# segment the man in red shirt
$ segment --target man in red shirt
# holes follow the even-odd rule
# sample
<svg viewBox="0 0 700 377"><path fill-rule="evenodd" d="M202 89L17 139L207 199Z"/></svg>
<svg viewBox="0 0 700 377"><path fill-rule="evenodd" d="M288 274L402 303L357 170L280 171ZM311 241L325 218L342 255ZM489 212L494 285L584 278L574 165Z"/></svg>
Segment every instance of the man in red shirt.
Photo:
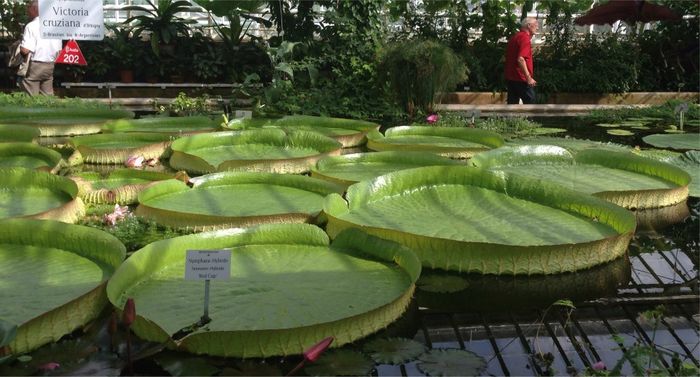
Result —
<svg viewBox="0 0 700 377"><path fill-rule="evenodd" d="M505 76L507 84L507 90L508 94L507 99L507 104L518 104L521 98L524 104L532 104L535 100L535 93L534 89L536 82L533 77L534 76L531 42L531 38L539 28L538 21L534 18L527 17L523 20L520 31L511 37L508 42L505 59Z"/></svg>

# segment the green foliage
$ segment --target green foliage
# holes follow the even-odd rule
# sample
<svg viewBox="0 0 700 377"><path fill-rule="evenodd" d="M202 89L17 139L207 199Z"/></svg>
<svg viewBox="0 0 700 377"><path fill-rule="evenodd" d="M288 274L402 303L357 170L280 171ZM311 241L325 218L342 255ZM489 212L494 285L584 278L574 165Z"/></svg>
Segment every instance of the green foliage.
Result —
<svg viewBox="0 0 700 377"><path fill-rule="evenodd" d="M486 118L475 123L475 127L496 132L502 135L510 137L522 137L536 134L536 130L541 127L541 124L529 120L523 117L513 117L501 118L495 117L497 118Z"/></svg>
<svg viewBox="0 0 700 377"><path fill-rule="evenodd" d="M160 240L184 235L191 233L185 230L177 230L172 228L161 226L152 221L136 216L126 216L123 220L118 222L113 226L105 223L102 219L102 217L88 217L81 221L81 224L101 229L111 234L120 240L126 247L128 252L135 251L150 243Z"/></svg>
<svg viewBox="0 0 700 377"><path fill-rule="evenodd" d="M127 6L122 10L144 12L131 17L124 21L124 25L128 25L135 21L136 22L133 32L134 36L140 36L144 31L150 33L151 46L154 53L160 57L161 44L169 45L174 42L179 35L188 35L189 31L189 25L196 22L193 20L186 20L177 16L178 13L187 11L191 5L189 1L179 0L175 1L169 0L157 0L157 4L152 0L146 0L148 7L140 6Z"/></svg>
<svg viewBox="0 0 700 377"><path fill-rule="evenodd" d="M119 28L115 26L105 26L112 32L112 36L104 39L108 56L115 62L120 65L120 69L132 69L140 63L142 50L140 40L133 37L131 28L127 27Z"/></svg>
<svg viewBox="0 0 700 377"><path fill-rule="evenodd" d="M188 97L185 92L180 92L176 98L167 106L158 106L158 113L167 113L168 115L179 116L185 116L208 115L210 112L206 102L209 98L206 94L200 97Z"/></svg>
<svg viewBox="0 0 700 377"><path fill-rule="evenodd" d="M594 123L610 123L619 122L631 118L644 118L642 117L657 118L671 122L675 121L678 115L676 108L684 102L679 100L671 100L661 105L646 107L625 107L613 109L595 109L581 118L587 121ZM700 119L700 105L696 104L688 104L688 110L685 115L686 120L696 119Z"/></svg>
<svg viewBox="0 0 700 377"><path fill-rule="evenodd" d="M22 25L24 25L28 22L25 3L21 1L11 0L0 0L0 30L5 30L9 35L12 40L16 40L20 38L23 32Z"/></svg>
<svg viewBox="0 0 700 377"><path fill-rule="evenodd" d="M7 93L9 94L0 93L0 106L36 107L49 108L71 108L94 109L108 109L109 105L94 101L86 100L78 98L60 98L52 96L30 96L24 93L19 92Z"/></svg>
<svg viewBox="0 0 700 377"><path fill-rule="evenodd" d="M432 112L436 94L445 91L453 90L456 85L466 79L467 73L466 67L452 50L437 42L426 40L408 40L390 45L382 54L379 70L387 81L397 100L407 111L411 116L418 109L428 112Z"/></svg>

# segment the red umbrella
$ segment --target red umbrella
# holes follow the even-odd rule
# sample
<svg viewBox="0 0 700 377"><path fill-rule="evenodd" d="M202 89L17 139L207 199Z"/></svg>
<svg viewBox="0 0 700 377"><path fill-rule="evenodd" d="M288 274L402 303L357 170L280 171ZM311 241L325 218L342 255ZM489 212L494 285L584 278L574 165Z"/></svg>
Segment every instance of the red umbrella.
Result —
<svg viewBox="0 0 700 377"><path fill-rule="evenodd" d="M611 0L608 2L590 9L585 15L579 17L574 21L577 25L598 24L612 24L617 21L636 22L646 22L666 20L673 21L677 21L682 19L682 17L667 7L655 4L642 0Z"/></svg>

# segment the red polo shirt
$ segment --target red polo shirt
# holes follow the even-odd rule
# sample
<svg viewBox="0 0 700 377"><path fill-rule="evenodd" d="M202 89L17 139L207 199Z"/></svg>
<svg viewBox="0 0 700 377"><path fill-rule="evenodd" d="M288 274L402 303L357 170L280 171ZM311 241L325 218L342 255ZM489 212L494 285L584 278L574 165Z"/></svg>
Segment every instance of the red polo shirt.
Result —
<svg viewBox="0 0 700 377"><path fill-rule="evenodd" d="M505 60L505 76L506 80L515 81L527 82L527 79L524 73L519 69L517 61L518 57L524 57L529 74L534 77L531 41L531 37L528 31L519 31L510 38L507 45Z"/></svg>

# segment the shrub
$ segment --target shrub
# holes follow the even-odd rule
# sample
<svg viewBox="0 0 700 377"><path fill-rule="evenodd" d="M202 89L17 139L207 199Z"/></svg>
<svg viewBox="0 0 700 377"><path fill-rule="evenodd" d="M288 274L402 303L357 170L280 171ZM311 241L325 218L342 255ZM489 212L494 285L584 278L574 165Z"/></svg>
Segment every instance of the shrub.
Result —
<svg viewBox="0 0 700 377"><path fill-rule="evenodd" d="M451 90L459 83L465 80L467 76L467 68L457 55L449 48L437 42L426 40L406 40L389 46L381 55L379 70L381 77L387 81L397 100L407 111L412 117L417 109L432 113L436 94L447 90Z"/></svg>

